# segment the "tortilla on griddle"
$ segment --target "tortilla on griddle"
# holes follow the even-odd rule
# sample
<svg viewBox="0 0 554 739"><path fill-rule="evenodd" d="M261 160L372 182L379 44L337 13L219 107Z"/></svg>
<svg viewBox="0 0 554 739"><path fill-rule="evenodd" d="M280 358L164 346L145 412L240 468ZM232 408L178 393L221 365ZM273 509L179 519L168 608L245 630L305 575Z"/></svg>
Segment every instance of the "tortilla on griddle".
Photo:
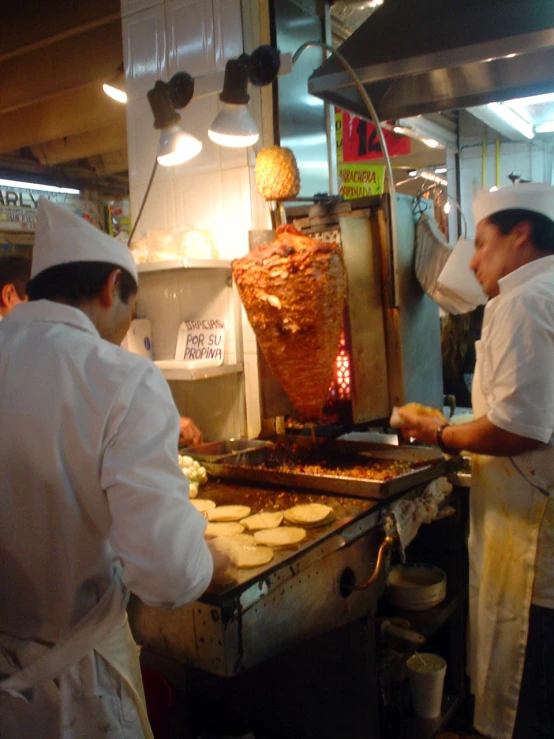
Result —
<svg viewBox="0 0 554 739"><path fill-rule="evenodd" d="M208 522L204 534L206 538L215 538L227 536L244 532L244 528L239 522L218 522L216 523Z"/></svg>
<svg viewBox="0 0 554 739"><path fill-rule="evenodd" d="M318 503L311 503L307 504L301 504L289 509L284 512L284 518L287 523L298 525L305 527L314 527L326 524L334 519L334 512L331 506Z"/></svg>
<svg viewBox="0 0 554 739"><path fill-rule="evenodd" d="M293 546L303 540L307 535L306 530L302 528L289 526L291 527L282 527L257 531L254 534L256 543L276 548Z"/></svg>
<svg viewBox="0 0 554 739"><path fill-rule="evenodd" d="M218 506L215 508L208 511L207 515L209 522L223 522L238 521L243 518L247 517L250 513L251 509L249 506L233 505L228 505L224 506Z"/></svg>
<svg viewBox="0 0 554 739"><path fill-rule="evenodd" d="M230 547L243 546L256 546L257 542L252 534L244 533L237 533L219 537L217 539L217 545L221 544L222 546L229 545Z"/></svg>
<svg viewBox="0 0 554 739"><path fill-rule="evenodd" d="M205 513L209 510L216 508L216 504L214 501L205 499L195 499L190 501L195 508L201 513Z"/></svg>
<svg viewBox="0 0 554 739"><path fill-rule="evenodd" d="M224 537L219 537L213 540L212 546L217 550L227 556L232 564L238 568L252 568L261 566L266 564L273 559L273 552L271 548L264 546L258 546L253 536L249 534L237 534Z"/></svg>
<svg viewBox="0 0 554 739"><path fill-rule="evenodd" d="M265 546L251 546L237 545L233 550L230 556L232 563L238 568L250 568L262 566L270 562L273 558L274 554L272 548Z"/></svg>
<svg viewBox="0 0 554 739"><path fill-rule="evenodd" d="M240 520L241 524L245 526L248 531L257 531L267 529L277 528L283 522L283 512L261 512Z"/></svg>

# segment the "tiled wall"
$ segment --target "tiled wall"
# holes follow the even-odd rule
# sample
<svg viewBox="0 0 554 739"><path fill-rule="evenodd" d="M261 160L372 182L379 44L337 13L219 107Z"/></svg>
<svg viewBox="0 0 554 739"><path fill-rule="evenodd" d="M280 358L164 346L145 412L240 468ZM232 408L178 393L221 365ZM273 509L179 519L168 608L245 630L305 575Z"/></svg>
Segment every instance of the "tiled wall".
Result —
<svg viewBox="0 0 554 739"><path fill-rule="evenodd" d="M131 217L136 218L154 164L159 133L153 128L153 117L145 95L158 79L166 81L177 71L185 71L197 78L221 74L228 59L237 57L243 50L240 0L121 0L125 73L128 97L127 116ZM150 230L167 230L181 227L211 230L221 259L230 259L248 252L248 229L268 227L267 211L253 188L254 151L219 147L208 138L207 130L219 110L218 93L210 95L195 98L180 113L184 127L203 142L203 150L196 158L181 166L172 168L158 167L150 193L136 232L138 238ZM200 282L190 289L185 286L195 273L177 276L159 272L141 280L141 305L152 321L155 351L159 358L170 358L175 323L190 317L199 317L204 299L215 303L205 308L209 312L217 308L218 296L199 298ZM209 426L211 438L238 434L245 424L240 421L241 404L228 396L238 394L233 380L215 379L191 383L171 383L179 410L189 415L192 407L198 424ZM248 420L247 436L256 436L260 428L256 346L250 327L243 317L245 371L238 397L245 391ZM250 88L252 114L260 121L260 97ZM208 407L226 408L226 413L213 413ZM248 29L249 38L257 35Z"/></svg>

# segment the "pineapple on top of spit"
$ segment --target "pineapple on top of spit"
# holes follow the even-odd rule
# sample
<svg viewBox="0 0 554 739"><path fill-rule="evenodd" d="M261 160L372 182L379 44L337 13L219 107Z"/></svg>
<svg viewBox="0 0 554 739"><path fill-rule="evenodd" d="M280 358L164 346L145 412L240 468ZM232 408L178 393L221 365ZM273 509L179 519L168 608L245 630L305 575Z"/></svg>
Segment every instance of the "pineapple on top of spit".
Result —
<svg viewBox="0 0 554 739"><path fill-rule="evenodd" d="M267 201L273 200L277 201L290 199L296 197L300 190L300 178L297 163L293 152L288 148L277 146L272 146L260 150L256 158L255 169L256 186L261 196Z"/></svg>

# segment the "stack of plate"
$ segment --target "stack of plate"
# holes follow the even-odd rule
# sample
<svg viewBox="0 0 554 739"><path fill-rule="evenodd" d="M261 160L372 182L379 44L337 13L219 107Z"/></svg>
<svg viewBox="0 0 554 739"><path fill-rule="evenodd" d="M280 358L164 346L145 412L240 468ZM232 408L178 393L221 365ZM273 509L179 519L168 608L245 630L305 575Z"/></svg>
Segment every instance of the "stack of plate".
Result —
<svg viewBox="0 0 554 739"><path fill-rule="evenodd" d="M387 597L391 603L405 610L419 611L431 608L442 602L446 596L446 573L441 569L433 565L422 563L413 563L395 566L389 574Z"/></svg>

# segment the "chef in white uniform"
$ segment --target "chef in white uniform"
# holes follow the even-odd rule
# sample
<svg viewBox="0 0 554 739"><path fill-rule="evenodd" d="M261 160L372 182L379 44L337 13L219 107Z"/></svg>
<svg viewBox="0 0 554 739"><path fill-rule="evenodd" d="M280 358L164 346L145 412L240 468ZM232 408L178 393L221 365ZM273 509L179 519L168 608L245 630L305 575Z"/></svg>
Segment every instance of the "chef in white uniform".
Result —
<svg viewBox="0 0 554 739"><path fill-rule="evenodd" d="M554 188L546 184L522 183L479 195L473 204L476 226L475 251L470 266L490 299L485 310L481 340L476 343L477 360L472 399L475 421L460 425L445 425L439 420L403 411L404 433L426 443L438 443L445 452L473 451L470 503L470 620L469 673L475 700L474 726L481 734L498 739L530 739L554 737L554 236Z"/></svg>
<svg viewBox="0 0 554 739"><path fill-rule="evenodd" d="M164 378L152 362L119 348L133 315L138 277L130 251L62 206L41 199L38 206L35 243L28 300L0 323L0 503L0 736L4 739L152 737L145 710L137 650L128 627L125 608L130 591L151 606L175 607L197 599L212 580L213 559L204 539L205 520L188 501L188 483L177 462L179 416Z"/></svg>

